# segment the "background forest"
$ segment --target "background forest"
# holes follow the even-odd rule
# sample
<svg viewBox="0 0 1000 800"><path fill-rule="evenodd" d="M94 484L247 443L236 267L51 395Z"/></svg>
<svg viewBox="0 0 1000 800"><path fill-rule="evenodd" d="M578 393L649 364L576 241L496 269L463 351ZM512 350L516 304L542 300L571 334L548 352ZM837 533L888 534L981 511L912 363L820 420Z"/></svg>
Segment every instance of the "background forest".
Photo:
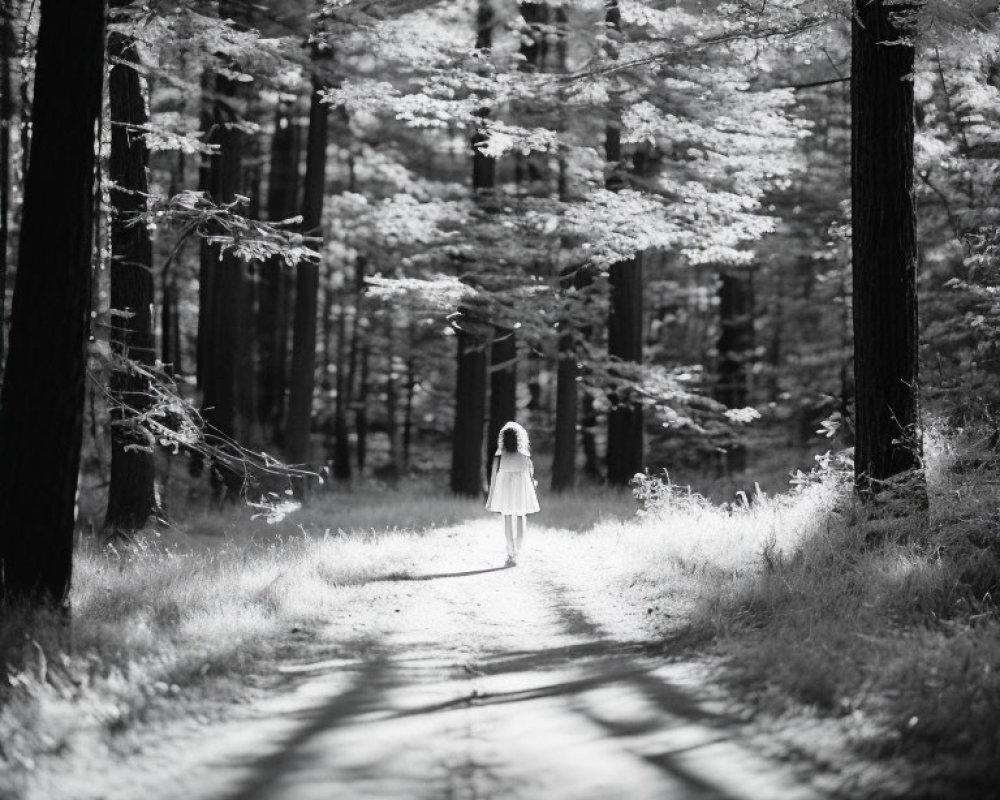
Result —
<svg viewBox="0 0 1000 800"><path fill-rule="evenodd" d="M497 429L516 417L528 427L555 491L589 481L625 485L638 472L668 469L674 480L729 499L735 489L782 489L793 470L810 467L813 454L853 444L850 213L849 37L836 7L804 4L786 11L739 4L473 3L233 4L209 8L200 3L113 3L93 233L84 476L91 486L110 489L107 529L135 530L159 509L152 482L204 474L219 499L282 493L290 475L268 467L278 460L320 475L290 479L299 494L322 481L450 472L453 492L479 494ZM955 13L954 20L922 19L914 73L923 397L928 413L955 423L992 414L992 297L996 90L991 26ZM6 124L4 309L15 281L22 183L30 153L33 50L38 15L29 2L8 8L3 106ZM90 492L84 514L100 527L97 494Z"/></svg>
<svg viewBox="0 0 1000 800"><path fill-rule="evenodd" d="M252 517L330 533L360 505L372 511L396 492L425 525L420 498L482 499L500 425L515 418L530 431L543 504L640 500L649 526L656 513L753 515L776 495L799 498L819 484L829 491L797 531L837 522L859 549L907 546L905 559L946 565L933 581L919 568L891 590L867 574L868 591L895 597L926 578L929 600L900 613L917 628L961 616L962 634L995 627L1000 565L993 495L999 427L1000 39L993 6L941 1L921 5L630 0L369 0L146 0L110 0L106 21L100 0L6 0L0 57L0 557L7 566L0 601L66 600L75 550L91 560L109 541L116 558L150 531L182 530L211 509L249 525ZM735 605L765 615L807 600L811 560L779 531L800 524L780 512L747 555L765 588L706 602L703 621L719 637L737 629ZM817 558L838 588L865 609L837 544ZM820 687L785 687L797 700L836 710L841 689L825 672ZM977 753L986 763L1000 745L984 696L977 695ZM964 666L989 683L996 644ZM726 587L750 573L727 562L718 573ZM775 666L777 644L750 682Z"/></svg>

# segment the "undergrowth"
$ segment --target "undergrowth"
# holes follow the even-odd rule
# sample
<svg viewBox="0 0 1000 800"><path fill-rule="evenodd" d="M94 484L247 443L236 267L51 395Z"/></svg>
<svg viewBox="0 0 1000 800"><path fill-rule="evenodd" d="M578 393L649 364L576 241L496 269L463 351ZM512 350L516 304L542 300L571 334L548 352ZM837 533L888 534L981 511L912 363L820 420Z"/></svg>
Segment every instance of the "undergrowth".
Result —
<svg viewBox="0 0 1000 800"><path fill-rule="evenodd" d="M973 436L947 438L931 435L926 442L926 472L930 506L926 513L900 514L898 505L880 513L858 505L851 495L851 473L828 458L790 494L773 498L757 493L721 507L664 480L641 479L636 491L647 503L640 523L629 531L627 549L647 547L641 560L629 559L620 580L646 582L662 595L677 591L679 581L691 604L690 631L713 641L724 665L722 676L731 688L775 717L807 707L824 717L841 718L854 747L864 756L901 758L925 797L988 797L1000 784L1000 518L995 506L1000 464Z"/></svg>

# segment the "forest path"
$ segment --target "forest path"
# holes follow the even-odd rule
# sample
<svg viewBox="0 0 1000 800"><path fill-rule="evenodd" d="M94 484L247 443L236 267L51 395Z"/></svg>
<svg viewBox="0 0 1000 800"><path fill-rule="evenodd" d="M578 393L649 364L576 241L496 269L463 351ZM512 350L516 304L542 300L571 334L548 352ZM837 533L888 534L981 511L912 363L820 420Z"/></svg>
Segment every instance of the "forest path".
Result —
<svg viewBox="0 0 1000 800"><path fill-rule="evenodd" d="M339 798L540 798L651 798L802 799L822 796L795 776L790 765L768 759L740 735L740 726L720 713L688 665L670 661L663 644L644 640L642 615L618 614L611 597L596 622L585 569L574 570L574 556L546 541L544 529L531 529L519 566L503 569L503 540L495 520L482 520L431 533L420 542L427 547L427 568L357 586L357 601L343 607L322 634L325 649L278 666L295 687L256 704L242 720L170 730L117 770L77 782L74 797L141 800L329 800Z"/></svg>

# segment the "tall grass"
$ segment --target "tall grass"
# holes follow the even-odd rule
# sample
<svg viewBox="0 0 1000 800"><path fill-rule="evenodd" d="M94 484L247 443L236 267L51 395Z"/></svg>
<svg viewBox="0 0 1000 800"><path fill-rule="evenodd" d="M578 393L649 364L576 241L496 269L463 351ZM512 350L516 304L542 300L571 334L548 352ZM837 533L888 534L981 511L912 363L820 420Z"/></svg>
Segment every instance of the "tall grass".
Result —
<svg viewBox="0 0 1000 800"><path fill-rule="evenodd" d="M630 594L630 603L664 615L663 630L675 627L679 608L686 611L685 629L702 641L710 640L724 667L719 675L734 689L775 715L804 709L844 721L844 730L864 756L901 756L926 797L986 797L1000 785L1000 577L1000 539L995 497L1000 475L996 458L965 442L931 434L926 447L930 512L899 516L898 508L880 517L854 503L848 475L829 468L802 490L774 498L762 496L722 507L678 490L666 490L637 523L617 526L618 546L599 574L608 582L608 591Z"/></svg>

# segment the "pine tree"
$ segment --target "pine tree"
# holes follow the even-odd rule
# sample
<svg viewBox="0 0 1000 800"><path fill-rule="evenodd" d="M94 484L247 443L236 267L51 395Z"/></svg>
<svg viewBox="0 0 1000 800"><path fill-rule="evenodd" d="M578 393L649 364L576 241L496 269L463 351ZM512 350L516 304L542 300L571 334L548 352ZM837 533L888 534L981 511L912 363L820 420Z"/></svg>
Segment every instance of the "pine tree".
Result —
<svg viewBox="0 0 1000 800"><path fill-rule="evenodd" d="M855 472L858 491L865 497L880 491L885 481L919 466L920 455L917 401L918 347L916 278L916 222L913 193L914 103L913 85L914 49L898 16L898 7L880 0L856 3L852 26L852 225L855 403Z"/></svg>
<svg viewBox="0 0 1000 800"><path fill-rule="evenodd" d="M105 3L101 0L41 0L34 90L32 152L26 178L16 284L6 373L0 401L0 596L3 602L63 602L69 589L72 570L73 529L82 433L85 368L84 348L88 329L96 123L100 112L105 43Z"/></svg>
<svg viewBox="0 0 1000 800"><path fill-rule="evenodd" d="M108 58L112 65L108 79L111 134L109 176L114 184L111 190L111 344L116 360L109 384L113 400L111 427L112 448L108 503L104 525L106 532L127 534L141 528L156 509L154 444L141 427L141 418L151 403L149 381L140 369L154 365L156 355L153 328L154 283L151 267L152 251L148 228L139 217L146 211L148 151L142 136L148 119L141 84L135 67L138 57L134 42L122 32L111 31L108 37ZM111 0L113 9L129 5L132 0Z"/></svg>

